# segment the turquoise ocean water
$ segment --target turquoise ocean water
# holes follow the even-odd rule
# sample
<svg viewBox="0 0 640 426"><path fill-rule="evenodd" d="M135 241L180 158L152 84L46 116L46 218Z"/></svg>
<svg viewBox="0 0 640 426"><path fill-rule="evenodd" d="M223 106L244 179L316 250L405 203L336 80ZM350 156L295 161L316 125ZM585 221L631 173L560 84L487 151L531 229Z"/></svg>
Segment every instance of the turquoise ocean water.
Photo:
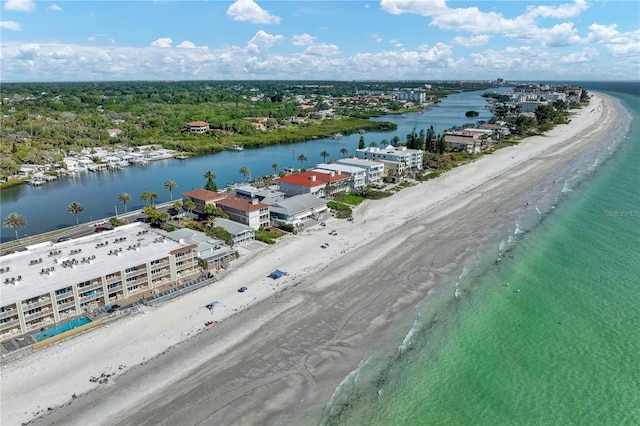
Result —
<svg viewBox="0 0 640 426"><path fill-rule="evenodd" d="M379 425L640 425L640 128L640 96L637 83L612 87L605 85L594 88L620 100L629 113L624 125L616 129L598 148L575 159L527 197L535 202L535 210L513 223L507 236L482 248L450 291L429 299L417 308L414 326L394 353L373 355L338 388L325 409L324 424Z"/></svg>

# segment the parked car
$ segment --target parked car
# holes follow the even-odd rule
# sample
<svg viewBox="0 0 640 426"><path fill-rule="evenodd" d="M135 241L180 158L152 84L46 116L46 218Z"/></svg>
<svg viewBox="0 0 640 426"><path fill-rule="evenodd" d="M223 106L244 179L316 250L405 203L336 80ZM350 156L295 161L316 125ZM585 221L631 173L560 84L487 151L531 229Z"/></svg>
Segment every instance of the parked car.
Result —
<svg viewBox="0 0 640 426"><path fill-rule="evenodd" d="M241 293L245 292L247 289L247 287L243 287L245 286L241 287L237 290L237 291Z"/></svg>

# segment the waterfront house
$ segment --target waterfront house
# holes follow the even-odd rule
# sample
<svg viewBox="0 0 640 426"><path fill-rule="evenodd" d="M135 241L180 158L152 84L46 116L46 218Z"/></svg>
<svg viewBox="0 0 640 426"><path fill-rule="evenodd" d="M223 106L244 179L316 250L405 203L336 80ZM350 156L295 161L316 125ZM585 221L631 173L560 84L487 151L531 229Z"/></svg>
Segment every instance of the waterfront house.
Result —
<svg viewBox="0 0 640 426"><path fill-rule="evenodd" d="M311 218L318 220L320 215L328 211L327 201L319 198L311 194L302 194L290 197L271 205L271 221L274 225L280 222L296 226L306 219Z"/></svg>
<svg viewBox="0 0 640 426"><path fill-rule="evenodd" d="M366 183L366 177L367 173L365 169L355 166L333 163L320 163L311 171L321 172L323 173L334 172L338 174L344 174L350 177L349 184L351 190L362 188Z"/></svg>
<svg viewBox="0 0 640 426"><path fill-rule="evenodd" d="M255 230L251 227L228 219L222 218L215 218L215 226L220 227L227 231L231 235L232 241L234 246L238 245L242 245L248 242L255 240Z"/></svg>
<svg viewBox="0 0 640 426"><path fill-rule="evenodd" d="M205 133L209 131L210 127L209 123L204 121L194 121L187 123L187 130L191 132L192 133L199 133L197 134Z"/></svg>

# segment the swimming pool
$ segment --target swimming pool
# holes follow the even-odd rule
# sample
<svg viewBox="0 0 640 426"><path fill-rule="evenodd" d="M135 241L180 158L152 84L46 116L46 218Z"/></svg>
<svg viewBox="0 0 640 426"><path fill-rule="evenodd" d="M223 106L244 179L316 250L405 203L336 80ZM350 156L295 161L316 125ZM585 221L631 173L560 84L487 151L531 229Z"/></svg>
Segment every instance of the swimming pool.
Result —
<svg viewBox="0 0 640 426"><path fill-rule="evenodd" d="M75 328L92 322L92 320L87 316L83 316L74 319L70 321L58 324L52 327L46 329L42 331L32 334L32 337L38 342L58 335Z"/></svg>

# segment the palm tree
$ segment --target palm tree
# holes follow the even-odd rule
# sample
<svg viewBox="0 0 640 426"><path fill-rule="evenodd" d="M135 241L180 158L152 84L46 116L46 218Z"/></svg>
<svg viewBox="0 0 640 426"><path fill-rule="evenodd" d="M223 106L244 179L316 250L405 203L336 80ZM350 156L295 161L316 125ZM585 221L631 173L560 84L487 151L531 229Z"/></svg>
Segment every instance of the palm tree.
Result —
<svg viewBox="0 0 640 426"><path fill-rule="evenodd" d="M304 161L308 160L307 159L307 158L304 154L300 154L297 158L297 160L301 162L301 168L303 165Z"/></svg>
<svg viewBox="0 0 640 426"><path fill-rule="evenodd" d="M211 215L207 217L207 218L204 222L205 225L210 228L214 228L216 224L216 220L217 220L216 216Z"/></svg>
<svg viewBox="0 0 640 426"><path fill-rule="evenodd" d="M10 213L4 220L2 226L9 228L14 228L16 236L16 240L19 240L19 237L17 228L26 225L26 219L22 216L16 213Z"/></svg>
<svg viewBox="0 0 640 426"><path fill-rule="evenodd" d="M273 168L275 174L276 172L277 174L277 171L279 167L280 166L276 163L274 163L270 166Z"/></svg>
<svg viewBox="0 0 640 426"><path fill-rule="evenodd" d="M344 159L348 153L348 149L344 147L340 149L340 152L343 156Z"/></svg>
<svg viewBox="0 0 640 426"><path fill-rule="evenodd" d="M182 199L182 208L191 214L194 208L195 208L195 204L193 200L191 198L187 197L186 197Z"/></svg>
<svg viewBox="0 0 640 426"><path fill-rule="evenodd" d="M323 157L323 161L326 163L327 156L328 158L330 154L325 150L326 151L323 151L319 154Z"/></svg>
<svg viewBox="0 0 640 426"><path fill-rule="evenodd" d="M123 192L124 193L119 194L117 200L123 202L125 211L126 214L127 210L127 201L128 203L131 199L131 195Z"/></svg>
<svg viewBox="0 0 640 426"><path fill-rule="evenodd" d="M78 218L79 213L85 210L84 206L78 202L74 201L67 207L66 211L70 213L73 213L76 217L76 224L79 225L79 216Z"/></svg>
<svg viewBox="0 0 640 426"><path fill-rule="evenodd" d="M204 173L203 178L207 180L207 181L204 188L205 189L212 191L216 191L218 189L217 188L214 181L216 179L216 175L211 171L209 170Z"/></svg>
<svg viewBox="0 0 640 426"><path fill-rule="evenodd" d="M170 197L171 201L173 201L172 194L172 190L176 188L177 187L177 183L171 180L168 180L168 181L164 183L164 189L167 189L170 193Z"/></svg>
<svg viewBox="0 0 640 426"><path fill-rule="evenodd" d="M141 194L140 199L140 200L144 201L147 205L153 205L153 202L158 199L158 195L155 193L148 191L146 191Z"/></svg>
<svg viewBox="0 0 640 426"><path fill-rule="evenodd" d="M243 166L239 171L239 173L243 175L243 179L246 179L246 175L250 174L250 170L245 166Z"/></svg>

